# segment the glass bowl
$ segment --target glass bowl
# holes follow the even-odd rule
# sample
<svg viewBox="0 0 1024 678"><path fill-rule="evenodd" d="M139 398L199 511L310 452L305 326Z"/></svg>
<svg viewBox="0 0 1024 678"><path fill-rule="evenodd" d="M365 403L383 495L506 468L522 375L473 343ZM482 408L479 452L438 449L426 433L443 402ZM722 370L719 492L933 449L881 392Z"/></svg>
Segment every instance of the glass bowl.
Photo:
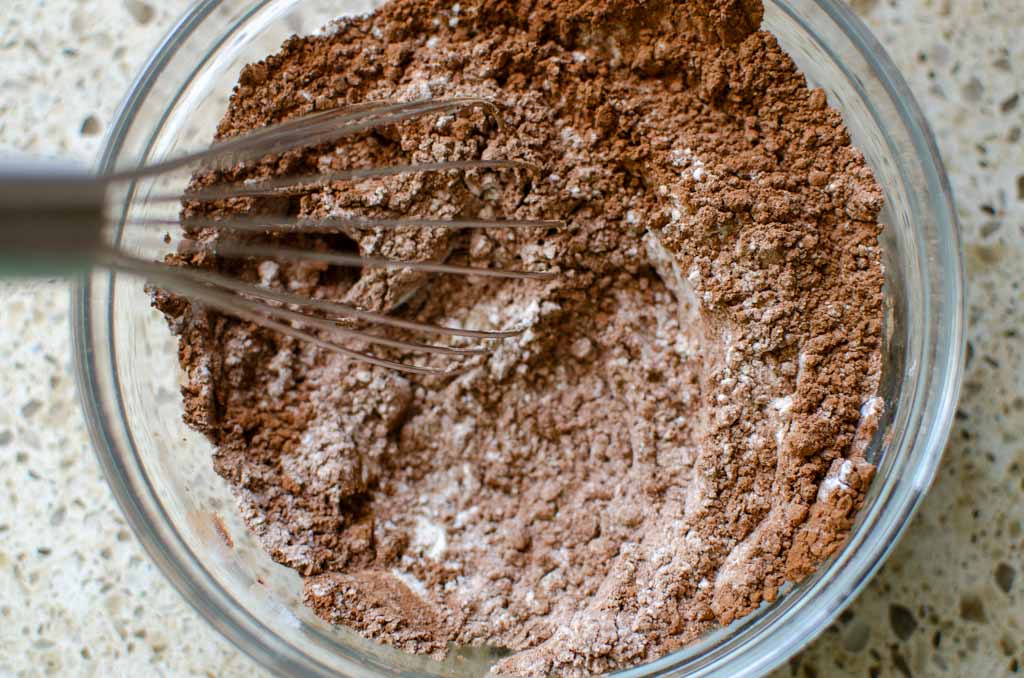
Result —
<svg viewBox="0 0 1024 678"><path fill-rule="evenodd" d="M963 345L963 279L959 240L949 188L936 147L910 91L876 40L842 3L832 0L768 0L765 23L815 85L825 88L831 104L842 111L855 143L862 149L886 194L884 246L886 321L882 394L890 407L868 454L879 470L847 544L805 581L786 588L775 602L655 662L624 671L622 675L761 675L784 661L825 628L865 584L891 550L930 485L948 434L961 380ZM175 342L137 278L98 270L80 281L74 293L74 334L80 392L98 456L115 495L143 546L184 597L219 631L266 667L284 674L369 676L480 675L497 654L483 648L459 650L443 663L401 653L320 621L302 605L300 575L271 561L242 524L227 485L212 471L210 443L183 425ZM208 144L242 65L274 52L288 35L312 33L341 13L367 12L374 5L360 0L206 0L195 5L161 44L133 87L111 131L100 168L108 171L154 161ZM183 187L185 176L138 183L112 197L119 220L158 214L146 197L167 182ZM151 233L121 228L114 234L125 248L147 256L157 256Z"/></svg>

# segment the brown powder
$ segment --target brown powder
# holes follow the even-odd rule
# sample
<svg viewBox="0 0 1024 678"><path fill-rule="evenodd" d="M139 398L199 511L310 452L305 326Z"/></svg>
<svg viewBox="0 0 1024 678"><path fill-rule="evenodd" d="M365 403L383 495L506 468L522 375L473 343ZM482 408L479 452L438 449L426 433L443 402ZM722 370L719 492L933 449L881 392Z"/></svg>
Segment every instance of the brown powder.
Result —
<svg viewBox="0 0 1024 678"><path fill-rule="evenodd" d="M370 165L490 158L528 160L542 171L447 172L338 183L293 200L241 200L187 209L184 216L255 211L297 214L565 219L563 228L522 230L383 229L283 239L299 246L487 266L561 271L553 281L512 281L377 271L345 272L321 265L219 260L204 249L212 234L190 229L197 243L173 259L179 264L218 268L259 284L357 304L421 321L486 329L529 327L456 378L414 377L362 365L160 293L156 300L179 334L187 421L216 443L215 469L234 487L245 519L274 558L306 575L306 600L320 616L406 650L444 656L449 643L497 645L516 651L494 670L519 675L581 675L649 661L775 598L782 583L801 579L843 543L874 471L862 454L878 422L882 275L877 238L881 191L821 91L810 90L771 35L759 31L759 0L480 0L393 0L371 16L341 21L323 36L291 39L279 53L246 68L220 128L221 137L346 102L474 95L503 103L503 128L482 110L425 118L347 141L196 179L198 184ZM374 347L380 356L440 365L445 361Z"/></svg>

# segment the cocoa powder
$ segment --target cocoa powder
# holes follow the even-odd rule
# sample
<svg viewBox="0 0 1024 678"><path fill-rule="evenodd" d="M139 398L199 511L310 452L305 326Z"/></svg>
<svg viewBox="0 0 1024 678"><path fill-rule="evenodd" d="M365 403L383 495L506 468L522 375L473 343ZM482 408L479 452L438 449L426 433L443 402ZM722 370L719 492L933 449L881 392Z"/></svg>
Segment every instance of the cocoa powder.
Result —
<svg viewBox="0 0 1024 678"><path fill-rule="evenodd" d="M392 0L370 16L340 20L322 35L288 40L279 53L245 69L218 132L221 138L316 110L365 101L480 96L501 103L503 126L482 109L419 119L346 141L195 178L196 185L364 166L488 158L524 160L541 169L426 173L333 184L292 200L243 199L186 207L182 217L191 241L172 262L221 270L262 285L383 310L418 321L484 329L529 328L455 377L417 377L366 366L159 292L155 301L179 333L186 420L216 444L215 468L233 487L245 519L274 558L306 576L306 602L322 617L403 649L443 657L450 643L495 645L515 651L493 670L516 675L586 675L652 660L774 599L783 583L804 577L843 543L874 472L863 452L878 424L883 279L878 242L881 191L822 91L810 89L771 35L760 30L760 0L478 0ZM190 217L239 213L563 219L564 227L537 230L375 229L272 239L278 243L391 257L560 272L556 279L511 281L378 270L345 271L320 264L220 259L208 248L219 236L189 225ZM448 359L372 347L381 356L435 366ZM376 329L385 336L415 338L405 331Z"/></svg>

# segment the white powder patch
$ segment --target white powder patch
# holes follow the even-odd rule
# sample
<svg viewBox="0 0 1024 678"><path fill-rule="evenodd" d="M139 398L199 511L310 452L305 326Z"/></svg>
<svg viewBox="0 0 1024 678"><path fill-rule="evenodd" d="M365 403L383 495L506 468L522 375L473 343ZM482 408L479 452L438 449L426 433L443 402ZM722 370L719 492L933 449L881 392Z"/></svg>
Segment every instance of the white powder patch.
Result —
<svg viewBox="0 0 1024 678"><path fill-rule="evenodd" d="M838 476L840 481L844 486L849 487L850 477L854 469L852 462L845 459L840 468Z"/></svg>
<svg viewBox="0 0 1024 678"><path fill-rule="evenodd" d="M462 529L480 510L478 506L473 506L456 514L453 524L456 529Z"/></svg>
<svg viewBox="0 0 1024 678"><path fill-rule="evenodd" d="M422 599L429 600L427 589L421 581L412 575L401 571L394 567L390 572L393 576L404 584L413 592Z"/></svg>
<svg viewBox="0 0 1024 678"><path fill-rule="evenodd" d="M340 29L340 23L336 22L332 22L320 28L319 33L320 35L328 37L336 35Z"/></svg>
<svg viewBox="0 0 1024 678"><path fill-rule="evenodd" d="M447 534L444 527L432 522L421 515L417 520L413 541L414 545L424 550L425 556L439 562L447 547Z"/></svg>
<svg viewBox="0 0 1024 678"><path fill-rule="evenodd" d="M826 500L833 493L841 488L848 490L852 488L849 484L850 476L853 472L854 468L852 463L848 460L844 460L840 466L837 473L827 475L820 485L817 497L819 501Z"/></svg>
<svg viewBox="0 0 1024 678"><path fill-rule="evenodd" d="M876 396L867 400L860 409L861 417L866 419L878 415L882 409L884 400L880 397Z"/></svg>
<svg viewBox="0 0 1024 678"><path fill-rule="evenodd" d="M459 448L463 448L476 428L475 422L471 420L465 420L455 424L452 429L452 444Z"/></svg>
<svg viewBox="0 0 1024 678"><path fill-rule="evenodd" d="M704 181L708 176L706 171L704 162L689 148L683 149L673 149L670 153L670 162L674 167L681 168L680 177L692 176L695 181L700 182Z"/></svg>
<svg viewBox="0 0 1024 678"><path fill-rule="evenodd" d="M775 435L775 439L777 448L781 448L786 435L789 429L789 425L788 423L781 426L776 430Z"/></svg>
<svg viewBox="0 0 1024 678"><path fill-rule="evenodd" d="M273 261L268 260L262 262L258 265L257 270L260 276L260 285L268 289L277 278L280 268L279 264Z"/></svg>
<svg viewBox="0 0 1024 678"><path fill-rule="evenodd" d="M583 140L573 128L567 126L560 129L560 134L562 142L576 149L582 148L584 144Z"/></svg>

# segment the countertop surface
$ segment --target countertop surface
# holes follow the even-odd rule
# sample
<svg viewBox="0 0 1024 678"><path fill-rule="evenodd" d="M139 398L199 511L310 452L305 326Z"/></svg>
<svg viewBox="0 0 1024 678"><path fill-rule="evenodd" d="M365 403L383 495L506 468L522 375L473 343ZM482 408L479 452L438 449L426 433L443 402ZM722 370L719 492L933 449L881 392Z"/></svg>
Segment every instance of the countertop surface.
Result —
<svg viewBox="0 0 1024 678"><path fill-rule="evenodd" d="M969 290L968 361L961 404L938 478L913 524L877 577L839 619L776 676L1001 676L1021 671L1024 658L1024 294L1024 3L1020 0L850 0L905 75L934 130L954 187L963 234ZM77 400L71 364L68 285L58 280L0 284L0 483L0 675L267 675L195 614L150 563L124 521L95 461ZM0 151L94 162L106 129L137 70L188 3L181 0L4 0L0 20Z"/></svg>

